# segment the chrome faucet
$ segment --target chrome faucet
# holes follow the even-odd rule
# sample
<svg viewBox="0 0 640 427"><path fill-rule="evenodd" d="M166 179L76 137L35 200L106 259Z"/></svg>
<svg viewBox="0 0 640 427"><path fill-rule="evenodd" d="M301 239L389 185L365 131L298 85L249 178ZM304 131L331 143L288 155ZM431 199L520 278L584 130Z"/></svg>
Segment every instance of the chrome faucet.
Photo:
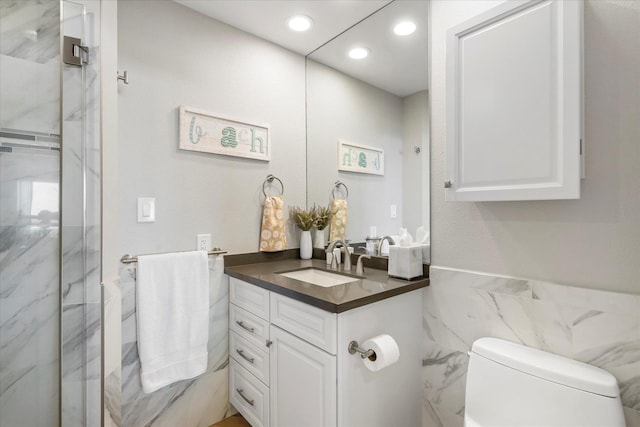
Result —
<svg viewBox="0 0 640 427"><path fill-rule="evenodd" d="M363 254L358 257L356 269L356 274L360 275L364 275L363 258L370 259L371 259L371 256L366 254Z"/></svg>
<svg viewBox="0 0 640 427"><path fill-rule="evenodd" d="M392 237L387 235L388 236L385 236L380 240L376 255L379 256L381 255L383 244L385 240L388 240L389 241L389 245L395 245L396 243Z"/></svg>
<svg viewBox="0 0 640 427"><path fill-rule="evenodd" d="M332 257L332 261L331 266L333 268L335 262L335 266L337 269L337 265L335 257L333 253L334 249L338 243L343 244L341 249L344 253L344 270L351 271L351 261L350 254L348 248L349 247L344 240L338 239L330 242L325 252L330 253Z"/></svg>

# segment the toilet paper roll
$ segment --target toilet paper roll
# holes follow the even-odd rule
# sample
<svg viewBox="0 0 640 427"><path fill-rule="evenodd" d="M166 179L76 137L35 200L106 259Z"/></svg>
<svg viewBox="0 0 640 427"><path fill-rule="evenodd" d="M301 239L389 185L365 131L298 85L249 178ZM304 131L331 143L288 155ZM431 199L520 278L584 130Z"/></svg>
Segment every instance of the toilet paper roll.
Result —
<svg viewBox="0 0 640 427"><path fill-rule="evenodd" d="M364 364L370 371L378 371L395 363L399 360L400 352L399 348L395 340L389 335L383 334L367 340L362 344L362 348L374 350L375 354L368 358L363 359Z"/></svg>

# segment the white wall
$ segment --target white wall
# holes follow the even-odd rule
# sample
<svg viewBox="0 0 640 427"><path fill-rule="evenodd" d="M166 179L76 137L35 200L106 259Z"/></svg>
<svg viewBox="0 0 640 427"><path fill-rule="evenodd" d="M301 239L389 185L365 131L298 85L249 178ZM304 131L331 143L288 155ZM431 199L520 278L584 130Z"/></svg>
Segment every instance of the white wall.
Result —
<svg viewBox="0 0 640 427"><path fill-rule="evenodd" d="M424 170L428 165L429 150L428 141L428 96L427 91L423 90L408 96L402 99L402 157L403 189L403 227L407 227L409 232L414 238L417 227L423 226L428 229L429 225L429 219L428 204L425 212L423 208L423 198L428 198L428 181L423 177L428 177ZM420 148L420 153L415 152L416 147Z"/></svg>
<svg viewBox="0 0 640 427"><path fill-rule="evenodd" d="M118 94L116 76L118 59L117 48L117 13L118 1L101 1L101 27L101 56L100 54L102 75L113 78L101 78L101 138L102 206L102 229L114 231L102 233L101 245L102 267L101 272L103 281L112 280L118 276L119 260L118 233L118 215L114 214L118 209L118 151L117 112Z"/></svg>
<svg viewBox="0 0 640 427"><path fill-rule="evenodd" d="M262 184L267 174L274 173L285 185L284 204L305 206L305 69L303 57L235 29L170 1L121 1L118 5L118 68L129 72L130 84L118 86L119 232L119 253L149 253L195 249L197 233L212 233L213 244L235 253L257 251L261 213ZM265 123L271 126L272 160L267 162L178 150L178 109L181 104L255 123ZM136 197L156 197L156 222L140 224L136 222ZM288 247L298 247L298 232L288 237Z"/></svg>
<svg viewBox="0 0 640 427"><path fill-rule="evenodd" d="M582 182L581 200L560 201L457 203L444 201L445 89L445 34L447 29L501 2L497 1L465 1L433 0L431 5L432 67L431 81L432 119L432 265L450 267L545 280L576 286L634 293L640 292L640 79L640 2L620 0L587 0L585 4L586 150L586 178Z"/></svg>
<svg viewBox="0 0 640 427"><path fill-rule="evenodd" d="M307 76L308 203L326 205L331 199L331 191L336 180L344 182L349 188L347 238L362 243L368 234L370 226L376 226L378 235L396 234L402 225L402 100L398 97L314 61L307 61ZM385 172L384 176L337 171L337 140L384 149L385 163ZM397 219L390 219L390 204L397 205Z"/></svg>

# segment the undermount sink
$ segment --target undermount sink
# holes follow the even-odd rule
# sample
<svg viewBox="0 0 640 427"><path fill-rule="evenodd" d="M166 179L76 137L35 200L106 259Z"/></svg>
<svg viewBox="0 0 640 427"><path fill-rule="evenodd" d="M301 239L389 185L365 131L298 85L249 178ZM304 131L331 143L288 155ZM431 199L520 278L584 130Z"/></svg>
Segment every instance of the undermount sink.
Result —
<svg viewBox="0 0 640 427"><path fill-rule="evenodd" d="M332 287L359 280L358 278L313 268L306 268L298 270L280 273L277 273L282 276L323 287Z"/></svg>

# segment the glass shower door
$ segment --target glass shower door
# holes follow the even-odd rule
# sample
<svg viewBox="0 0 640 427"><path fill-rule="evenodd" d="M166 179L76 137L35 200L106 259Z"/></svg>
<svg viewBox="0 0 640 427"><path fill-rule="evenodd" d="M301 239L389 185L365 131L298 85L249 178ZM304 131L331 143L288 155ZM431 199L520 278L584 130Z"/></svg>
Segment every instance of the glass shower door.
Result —
<svg viewBox="0 0 640 427"><path fill-rule="evenodd" d="M97 47L99 1L63 1L61 25L62 41L62 84L61 209L61 301L62 311L61 334L61 421L63 426L100 426L102 377L101 372L101 298L100 275L100 206L99 81ZM76 56L69 59L69 52Z"/></svg>
<svg viewBox="0 0 640 427"><path fill-rule="evenodd" d="M60 215L60 77L60 3L53 1L2 1L0 5L0 309L0 425L8 427L21 426L58 426L60 418L59 402L60 330L59 239Z"/></svg>
<svg viewBox="0 0 640 427"><path fill-rule="evenodd" d="M1 427L99 426L101 422L102 395L101 354L100 221L99 61L98 56L99 2L90 0L75 2L48 0L0 0L0 423ZM88 48L81 67L62 64L61 51L65 34L80 39Z"/></svg>

